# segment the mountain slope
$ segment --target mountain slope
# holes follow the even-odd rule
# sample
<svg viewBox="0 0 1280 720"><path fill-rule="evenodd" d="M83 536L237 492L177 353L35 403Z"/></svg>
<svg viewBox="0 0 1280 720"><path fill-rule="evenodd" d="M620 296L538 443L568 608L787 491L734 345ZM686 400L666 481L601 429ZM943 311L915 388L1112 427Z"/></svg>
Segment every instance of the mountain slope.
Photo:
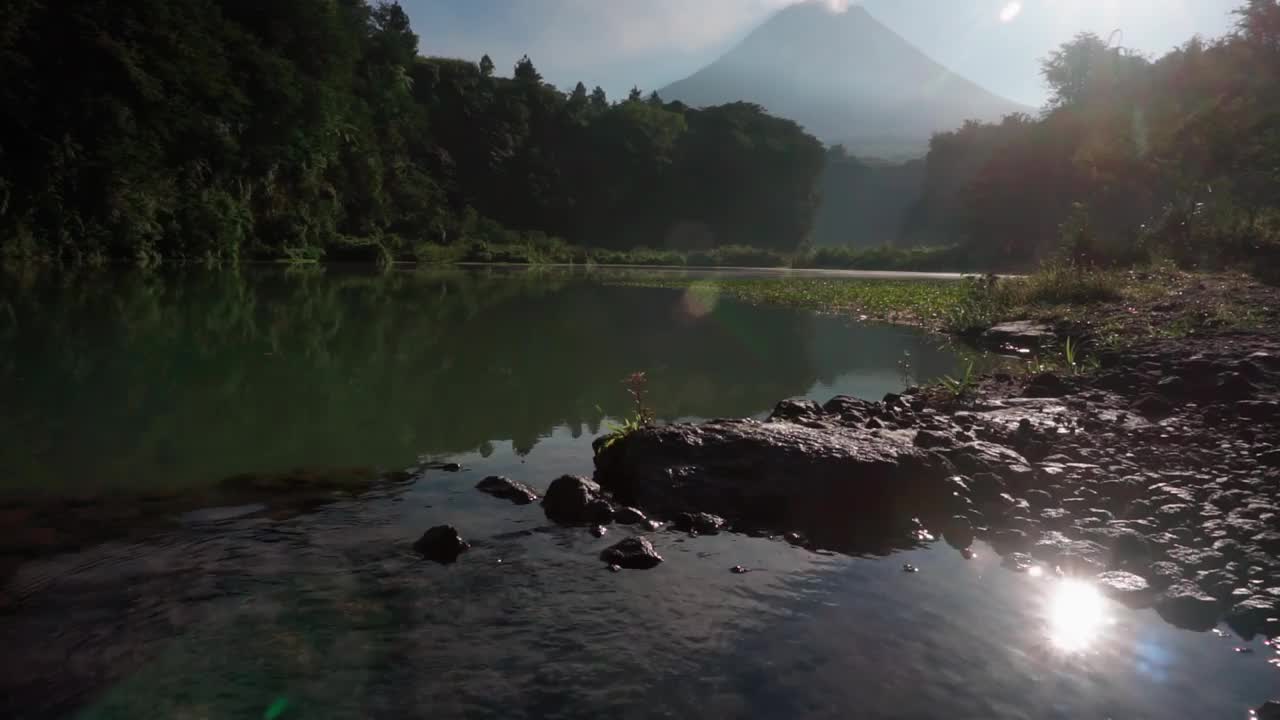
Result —
<svg viewBox="0 0 1280 720"><path fill-rule="evenodd" d="M791 118L828 143L842 143L858 154L884 155L921 153L933 132L957 127L968 119L995 120L1010 112L1030 111L1026 107L997 96L938 64L858 6L835 14L820 3L797 4L779 12L713 64L659 91L663 98L701 107L742 100L762 105L773 114Z"/></svg>

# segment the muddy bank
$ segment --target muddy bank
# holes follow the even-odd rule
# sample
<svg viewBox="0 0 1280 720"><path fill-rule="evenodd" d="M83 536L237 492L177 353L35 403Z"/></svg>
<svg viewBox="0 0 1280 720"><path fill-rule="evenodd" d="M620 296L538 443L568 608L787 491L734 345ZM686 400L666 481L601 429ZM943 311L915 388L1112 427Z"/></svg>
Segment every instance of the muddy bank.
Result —
<svg viewBox="0 0 1280 720"><path fill-rule="evenodd" d="M1244 636L1280 631L1280 429L1280 342L1265 334L1222 334L1143 345L1098 355L1098 367L1083 375L985 376L961 399L937 389L918 389L874 403L841 396L826 403L783 401L767 421L737 420L647 428L597 450L595 481L617 501L665 518L680 512L714 512L740 531L794 533L809 545L856 553L881 552L942 537L962 549L976 538L988 540L1018 568L1037 564L1064 574L1103 578L1128 604L1154 606L1170 623L1205 630L1224 618Z"/></svg>

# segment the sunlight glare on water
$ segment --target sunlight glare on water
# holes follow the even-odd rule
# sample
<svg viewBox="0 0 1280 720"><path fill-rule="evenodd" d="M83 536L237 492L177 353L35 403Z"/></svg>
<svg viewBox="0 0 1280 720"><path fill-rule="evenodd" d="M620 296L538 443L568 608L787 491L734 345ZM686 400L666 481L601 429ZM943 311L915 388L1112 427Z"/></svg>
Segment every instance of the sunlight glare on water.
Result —
<svg viewBox="0 0 1280 720"><path fill-rule="evenodd" d="M1071 653L1087 650L1094 644L1104 627L1110 622L1102 595L1094 585L1083 581L1068 579L1057 584L1048 599L1047 618L1049 639L1057 649Z"/></svg>

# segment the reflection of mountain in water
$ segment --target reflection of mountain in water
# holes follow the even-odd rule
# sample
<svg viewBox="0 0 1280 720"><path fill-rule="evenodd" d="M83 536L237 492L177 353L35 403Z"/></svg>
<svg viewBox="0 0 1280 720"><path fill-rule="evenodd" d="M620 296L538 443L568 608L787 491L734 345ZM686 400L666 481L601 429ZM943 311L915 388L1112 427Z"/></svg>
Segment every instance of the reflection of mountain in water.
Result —
<svg viewBox="0 0 1280 720"><path fill-rule="evenodd" d="M850 372L894 376L904 348L912 352L916 367L950 371L953 362L918 334L898 328L860 326L789 310L721 303L708 313L691 312L683 292L606 286L561 274L468 272L357 274L250 271L246 273L84 276L71 282L5 280L0 307L0 374L0 470L10 488L198 482L242 471L282 469L299 465L408 465L420 454L446 454L487 448L492 441L507 440L526 452L558 425L595 435L605 415L619 416L629 409L620 378L639 369L651 374L651 403L663 418L747 415L767 410L778 400Z"/></svg>

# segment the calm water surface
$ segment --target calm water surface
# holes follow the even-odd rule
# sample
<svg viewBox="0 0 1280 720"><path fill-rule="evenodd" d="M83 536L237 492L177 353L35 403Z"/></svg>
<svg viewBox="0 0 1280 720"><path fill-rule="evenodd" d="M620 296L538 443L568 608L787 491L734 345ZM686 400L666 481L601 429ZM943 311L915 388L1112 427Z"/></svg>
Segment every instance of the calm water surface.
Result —
<svg viewBox="0 0 1280 720"><path fill-rule="evenodd" d="M712 294L609 286L578 274L478 271L391 273L249 271L161 276L5 277L0 295L0 484L7 498L96 495L206 486L234 473L350 465L402 470L424 460L460 461L463 473L426 472L415 482L282 518L247 507L193 511L159 534L24 562L5 583L0 633L0 717L448 717L1239 718L1279 689L1269 647L1240 655L1238 639L1174 630L1148 611L1128 611L1066 581L1008 572L984 546L971 561L943 546L874 559L818 554L760 537L652 535L668 562L650 572L607 573L595 555L629 531L616 526L604 539L548 525L537 506L513 507L472 489L487 474L505 474L542 488L559 474L591 472L590 440L628 405L619 378L639 369L649 372L653 403L664 420L762 414L784 396L879 395L956 370L960 358L934 339L913 331L717 300ZM455 523L475 547L453 567L422 563L408 547L425 527Z"/></svg>

